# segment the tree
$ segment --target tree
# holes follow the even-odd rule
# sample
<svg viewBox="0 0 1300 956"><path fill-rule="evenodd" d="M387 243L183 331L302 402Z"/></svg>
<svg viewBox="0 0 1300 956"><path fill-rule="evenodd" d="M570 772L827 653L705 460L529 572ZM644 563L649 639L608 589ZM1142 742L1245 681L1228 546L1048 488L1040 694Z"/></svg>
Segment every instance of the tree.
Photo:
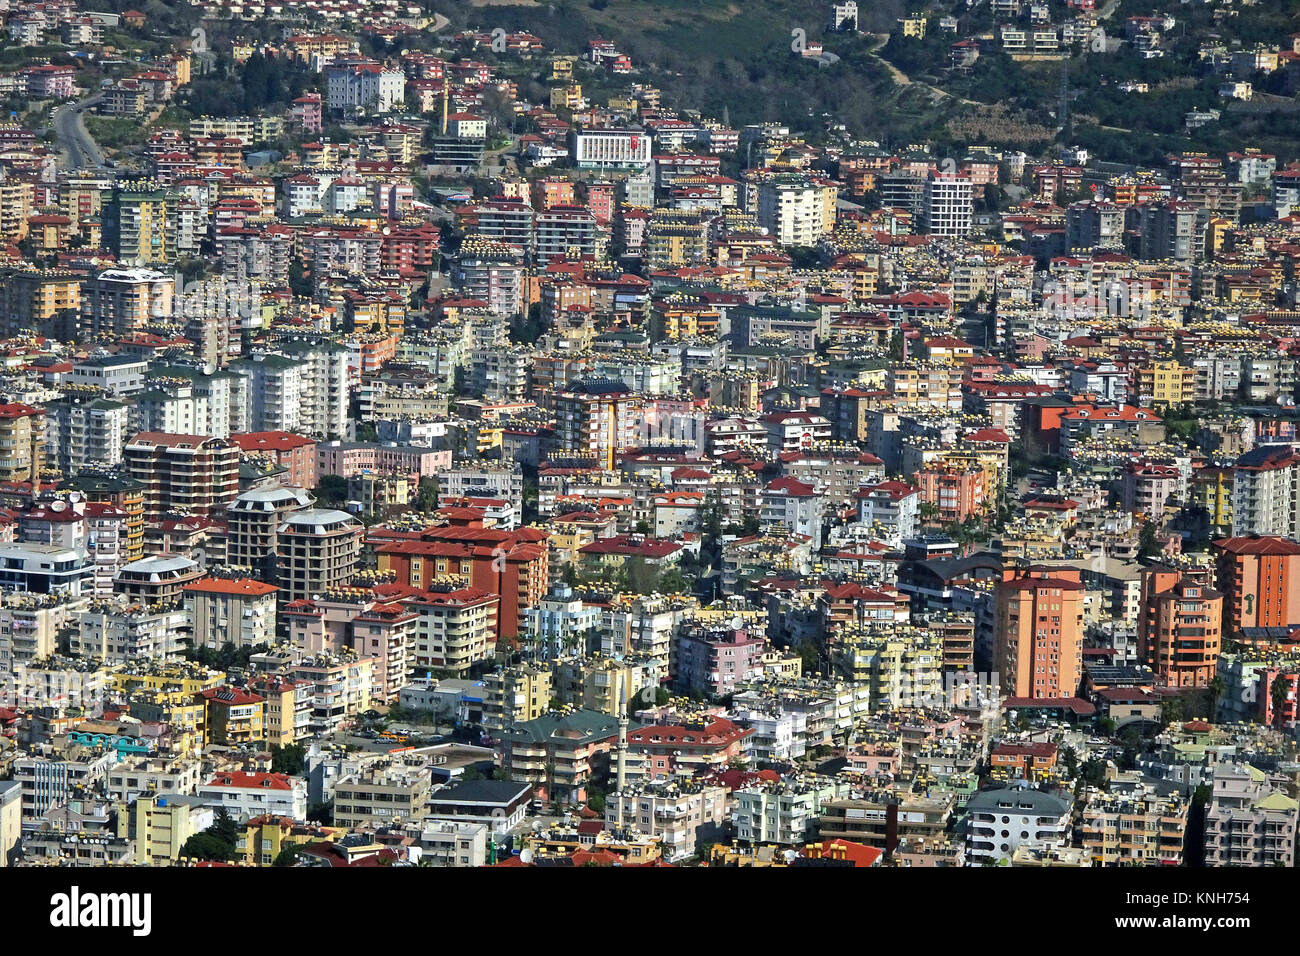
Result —
<svg viewBox="0 0 1300 956"><path fill-rule="evenodd" d="M239 828L225 807L218 807L213 824L203 831L191 836L182 847L181 855L202 860L220 862L230 862L236 858Z"/></svg>
<svg viewBox="0 0 1300 956"><path fill-rule="evenodd" d="M273 867L289 867L294 866L303 848L301 844L293 844L282 848L275 858L272 864Z"/></svg>
<svg viewBox="0 0 1300 956"><path fill-rule="evenodd" d="M722 525L723 511L720 491L714 490L709 493L705 504L701 510L700 522L701 544L701 567L713 568L721 563L722 545Z"/></svg>
<svg viewBox="0 0 1300 956"><path fill-rule="evenodd" d="M297 776L302 774L305 768L306 748L300 744L289 744L282 747L273 747L271 768L272 772L288 774L292 776Z"/></svg>
<svg viewBox="0 0 1300 956"><path fill-rule="evenodd" d="M336 505L344 503L347 498L347 479L341 475L322 475L314 492L315 497L323 504Z"/></svg>
<svg viewBox="0 0 1300 956"><path fill-rule="evenodd" d="M299 257L295 256L290 262L288 273L289 287L295 297L304 298L310 298L315 290L310 270L306 263Z"/></svg>
<svg viewBox="0 0 1300 956"><path fill-rule="evenodd" d="M1214 721L1218 711L1218 704L1226 690L1226 685L1222 677L1217 675L1207 684L1208 696L1208 708L1207 719L1212 722Z"/></svg>
<svg viewBox="0 0 1300 956"><path fill-rule="evenodd" d="M803 674L812 674L820 672L820 653L816 644L810 640L804 640L795 649L801 660Z"/></svg>
<svg viewBox="0 0 1300 956"><path fill-rule="evenodd" d="M680 569L674 567L668 569L659 577L658 590L663 593L668 594L683 593L687 587L685 579Z"/></svg>
<svg viewBox="0 0 1300 956"><path fill-rule="evenodd" d="M1289 681L1287 675L1280 671L1273 676L1270 692L1274 725L1281 729L1286 727L1286 706L1289 696Z"/></svg>
<svg viewBox="0 0 1300 956"><path fill-rule="evenodd" d="M421 478L414 503L415 510L422 512L431 512L436 508L438 497L438 481L435 475Z"/></svg>
<svg viewBox="0 0 1300 956"><path fill-rule="evenodd" d="M1061 757L1068 775L1073 778L1077 775L1078 769L1078 761L1076 752L1072 747L1066 746L1061 750Z"/></svg>
<svg viewBox="0 0 1300 956"><path fill-rule="evenodd" d="M1096 758L1091 758L1083 764L1080 773L1080 778L1083 783L1090 786L1099 787L1105 782L1106 770L1104 762Z"/></svg>
<svg viewBox="0 0 1300 956"><path fill-rule="evenodd" d="M1155 521L1149 520L1144 523L1139 535L1139 551L1138 555L1139 561L1149 562L1162 553L1163 549L1157 534L1157 526Z"/></svg>
<svg viewBox="0 0 1300 956"><path fill-rule="evenodd" d="M233 844L228 844L210 832L205 830L188 838L181 850L181 856L204 861L225 862L230 862L234 859L235 849Z"/></svg>

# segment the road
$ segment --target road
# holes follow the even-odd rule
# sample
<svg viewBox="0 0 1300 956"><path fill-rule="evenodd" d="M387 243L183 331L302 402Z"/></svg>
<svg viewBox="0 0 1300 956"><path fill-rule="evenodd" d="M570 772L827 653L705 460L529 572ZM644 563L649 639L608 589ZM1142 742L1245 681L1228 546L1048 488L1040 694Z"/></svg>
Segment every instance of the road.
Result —
<svg viewBox="0 0 1300 956"><path fill-rule="evenodd" d="M879 55L879 51L888 43L889 35L885 34L868 53L871 58L885 67L896 84L900 86L914 85L923 87L931 92L935 101L946 98L954 98L951 94L944 90L922 81L915 81L889 61ZM986 105L979 102L965 98L955 98L964 105L979 106Z"/></svg>
<svg viewBox="0 0 1300 956"><path fill-rule="evenodd" d="M56 107L52 113L52 126L66 161L66 169L104 168L105 163L103 152L88 133L83 122L82 112L100 101L100 95L96 94L77 102Z"/></svg>

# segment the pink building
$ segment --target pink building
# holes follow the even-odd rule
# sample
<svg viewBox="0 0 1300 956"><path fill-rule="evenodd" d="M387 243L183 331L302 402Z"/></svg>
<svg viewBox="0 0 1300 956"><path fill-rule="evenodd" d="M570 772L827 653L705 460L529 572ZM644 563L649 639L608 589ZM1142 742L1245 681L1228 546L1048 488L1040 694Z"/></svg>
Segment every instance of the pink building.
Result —
<svg viewBox="0 0 1300 956"><path fill-rule="evenodd" d="M714 628L688 625L677 634L677 653L672 676L674 687L687 693L694 691L719 697L733 693L739 684L762 677L766 642L763 637L751 635L746 629Z"/></svg>
<svg viewBox="0 0 1300 956"><path fill-rule="evenodd" d="M288 112L290 123L300 127L303 133L314 133L321 132L323 128L322 115L322 101L319 94L310 94L294 99Z"/></svg>
<svg viewBox="0 0 1300 956"><path fill-rule="evenodd" d="M69 66L46 65L26 67L22 72L25 82L27 96L34 99L62 99L74 97L74 68Z"/></svg>
<svg viewBox="0 0 1300 956"><path fill-rule="evenodd" d="M316 440L284 431L267 431L231 435L231 440L238 444L243 454L264 455L288 470L287 483L294 486L311 489L317 485L317 471Z"/></svg>
<svg viewBox="0 0 1300 956"><path fill-rule="evenodd" d="M441 450L417 446L404 446L373 443L331 441L316 446L316 472L318 476L331 475L350 477L364 473L407 474L422 478L452 467L452 453L449 449Z"/></svg>

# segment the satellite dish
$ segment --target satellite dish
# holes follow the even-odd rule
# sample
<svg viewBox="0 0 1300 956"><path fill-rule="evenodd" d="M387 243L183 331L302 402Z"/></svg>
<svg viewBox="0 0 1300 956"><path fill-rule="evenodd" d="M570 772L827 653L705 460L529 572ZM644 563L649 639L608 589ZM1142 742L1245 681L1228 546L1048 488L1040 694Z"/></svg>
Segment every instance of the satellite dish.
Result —
<svg viewBox="0 0 1300 956"><path fill-rule="evenodd" d="M520 852L519 857L522 864L530 864L534 858L534 850L527 848Z"/></svg>
<svg viewBox="0 0 1300 956"><path fill-rule="evenodd" d="M743 619L738 615L732 618L730 622L732 629L738 630L743 628Z"/></svg>
<svg viewBox="0 0 1300 956"><path fill-rule="evenodd" d="M60 500L50 503L50 510L56 512L61 512L67 510L68 506L67 502Z"/></svg>

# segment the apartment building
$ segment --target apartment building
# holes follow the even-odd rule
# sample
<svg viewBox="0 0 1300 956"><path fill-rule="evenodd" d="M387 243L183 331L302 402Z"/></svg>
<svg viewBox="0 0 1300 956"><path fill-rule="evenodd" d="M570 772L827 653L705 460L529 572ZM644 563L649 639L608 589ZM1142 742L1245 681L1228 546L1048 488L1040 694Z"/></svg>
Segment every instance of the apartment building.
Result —
<svg viewBox="0 0 1300 956"><path fill-rule="evenodd" d="M1163 569L1149 569L1142 572L1141 616L1139 620L1138 654L1155 673L1161 684L1177 687L1205 687L1214 679L1222 643L1223 595L1180 572Z"/></svg>
<svg viewBox="0 0 1300 956"><path fill-rule="evenodd" d="M593 711L565 708L528 721L516 723L501 733L501 765L513 780L530 784L539 799L567 802L585 802L591 781L602 782L608 777L611 753L618 734L618 722L613 716Z"/></svg>
<svg viewBox="0 0 1300 956"><path fill-rule="evenodd" d="M219 771L197 789L197 796L218 807L224 807L237 822L268 814L298 820L305 820L307 810L306 783L303 779L280 773L234 771Z"/></svg>
<svg viewBox="0 0 1300 956"><path fill-rule="evenodd" d="M0 463L0 482L39 481L43 469L46 449L45 430L45 411L22 403L0 403L0 446L6 453Z"/></svg>
<svg viewBox="0 0 1300 956"><path fill-rule="evenodd" d="M658 781L628 785L621 791L614 791L606 798L605 825L614 828L630 826L647 835L659 839L664 859L670 862L680 861L696 855L700 846L717 841L724 833L727 817L727 791L723 786L698 781L685 780L681 781Z"/></svg>
<svg viewBox="0 0 1300 956"><path fill-rule="evenodd" d="M1111 784L1109 792L1088 788L1083 792L1080 828L1082 847L1096 866L1176 866L1182 864L1190 802L1176 791L1160 793L1156 788L1138 782L1127 786L1117 781Z"/></svg>
<svg viewBox="0 0 1300 956"><path fill-rule="evenodd" d="M1032 789L1024 785L980 791L966 802L966 811L968 822L967 857L977 863L1010 858L1021 846L1046 849L1066 846L1071 820L1073 800L1068 796Z"/></svg>
<svg viewBox="0 0 1300 956"><path fill-rule="evenodd" d="M1233 475L1232 507L1233 511L1233 534L1239 536L1253 534L1296 538L1300 533L1300 456L1291 445L1266 445L1251 450L1238 458Z"/></svg>
<svg viewBox="0 0 1300 956"><path fill-rule="evenodd" d="M423 820L428 813L429 797L433 786L431 769L423 755L411 755L382 760L368 765L358 773L343 778L335 784L333 818L335 825L350 828L393 825Z"/></svg>
<svg viewBox="0 0 1300 956"><path fill-rule="evenodd" d="M1017 698L1069 698L1077 694L1082 676L1082 658L1084 611L1084 588L1080 571L1074 569L1032 567L1025 569L1005 569L996 591L995 665L1005 691Z"/></svg>
<svg viewBox="0 0 1300 956"><path fill-rule="evenodd" d="M141 432L129 441L123 450L123 459L129 476L143 485L145 494L145 512L149 519L156 521L166 512L175 511L206 517L218 514L237 495L240 454L238 446L224 440L198 435Z"/></svg>
<svg viewBox="0 0 1300 956"><path fill-rule="evenodd" d="M781 174L758 180L757 184L747 184L745 192L747 208L781 245L814 247L833 227L835 219L835 189L833 185L798 174Z"/></svg>
<svg viewBox="0 0 1300 956"><path fill-rule="evenodd" d="M1247 627L1286 627L1300 622L1300 544L1282 537L1252 534L1215 540L1212 544L1216 557L1216 584L1223 597L1223 635L1234 639Z"/></svg>
<svg viewBox="0 0 1300 956"><path fill-rule="evenodd" d="M737 838L752 844L770 843L786 846L802 845L814 837L824 805L851 796L851 786L846 779L810 775L786 781L761 783L737 790L732 794L735 801L733 821Z"/></svg>
<svg viewBox="0 0 1300 956"><path fill-rule="evenodd" d="M192 626L193 645L219 648L228 642L240 648L274 643L276 623L276 602L279 589L274 585L248 577L224 577L208 576L182 585L183 602Z"/></svg>
<svg viewBox="0 0 1300 956"><path fill-rule="evenodd" d="M1300 819L1300 804L1271 782L1264 772L1247 763L1224 762L1215 767L1205 819L1205 862L1207 866L1294 867L1297 824Z"/></svg>

